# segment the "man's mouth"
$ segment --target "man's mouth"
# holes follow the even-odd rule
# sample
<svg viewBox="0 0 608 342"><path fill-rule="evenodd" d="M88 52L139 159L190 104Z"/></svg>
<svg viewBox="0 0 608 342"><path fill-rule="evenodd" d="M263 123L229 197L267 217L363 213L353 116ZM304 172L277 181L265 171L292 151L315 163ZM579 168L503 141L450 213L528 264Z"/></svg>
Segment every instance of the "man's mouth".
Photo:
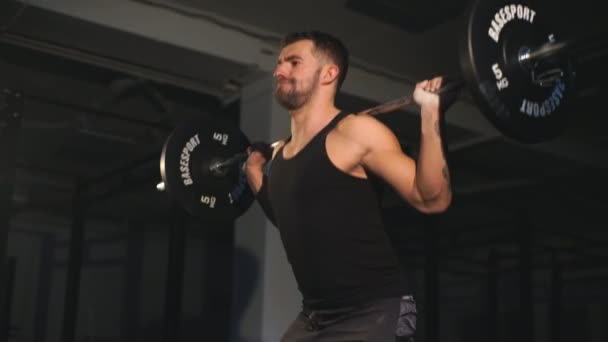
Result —
<svg viewBox="0 0 608 342"><path fill-rule="evenodd" d="M284 84L291 84L292 82L291 80L287 79L280 79L282 80L277 80L276 83L276 87L278 87Z"/></svg>

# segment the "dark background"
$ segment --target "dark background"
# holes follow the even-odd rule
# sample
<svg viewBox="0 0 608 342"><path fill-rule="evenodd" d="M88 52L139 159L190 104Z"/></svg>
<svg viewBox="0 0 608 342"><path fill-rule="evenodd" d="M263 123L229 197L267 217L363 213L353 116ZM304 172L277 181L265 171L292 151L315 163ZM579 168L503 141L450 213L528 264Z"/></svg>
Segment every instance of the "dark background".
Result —
<svg viewBox="0 0 608 342"><path fill-rule="evenodd" d="M160 149L175 125L191 117L220 117L239 125L238 74L249 76L261 72L235 62L50 11L17 1L0 2L0 86L4 91L0 103L0 201L1 252L7 255L2 288L6 339L13 341L167 341L186 340L225 341L230 334L230 321L240 313L231 312L233 262L251 263L251 278L255 280L255 264L247 253L235 249L233 224L190 217L157 190ZM605 103L607 58L603 48L596 54L576 57L577 85L571 123L559 139L532 147L502 137L476 140L478 133L448 124L449 158L455 192L453 206L444 215L424 216L414 212L387 189L382 202L388 230L401 257L420 306L418 341L607 341L608 234L606 230L608 146ZM350 1L327 5L332 15L357 15L367 18L369 28L337 29L359 58L401 73L404 79L419 79L433 73L454 73L458 60L453 38L442 27L466 19L465 1ZM308 16L287 11L268 19L285 4L262 12L255 3L182 1L138 2L195 17L200 8L281 34L305 19L308 24L331 28L329 15ZM605 31L606 25L594 1L537 1L533 3L561 36L574 37ZM416 158L419 123L414 115L384 115L379 118L397 133L404 149ZM348 94L339 94L338 103L345 108L364 108L377 103ZM409 38L414 51L402 52L408 41L362 39L384 30ZM423 54L431 57L412 60L408 56ZM311 2L310 7L324 6L322 2Z"/></svg>

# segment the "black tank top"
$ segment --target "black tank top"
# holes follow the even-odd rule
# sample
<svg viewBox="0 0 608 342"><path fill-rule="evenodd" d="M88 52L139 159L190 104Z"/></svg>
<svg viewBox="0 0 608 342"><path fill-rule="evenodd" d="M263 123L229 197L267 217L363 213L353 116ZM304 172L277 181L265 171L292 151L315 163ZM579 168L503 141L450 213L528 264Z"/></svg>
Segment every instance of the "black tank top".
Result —
<svg viewBox="0 0 608 342"><path fill-rule="evenodd" d="M384 229L378 198L369 180L351 176L336 168L327 156L325 144L327 134L348 112L341 112L310 141L301 151L291 158L285 160L281 146L270 166L268 181L269 198L284 247L303 298L304 306L315 309L345 306L384 297L399 297L405 293L405 283L398 260Z"/></svg>

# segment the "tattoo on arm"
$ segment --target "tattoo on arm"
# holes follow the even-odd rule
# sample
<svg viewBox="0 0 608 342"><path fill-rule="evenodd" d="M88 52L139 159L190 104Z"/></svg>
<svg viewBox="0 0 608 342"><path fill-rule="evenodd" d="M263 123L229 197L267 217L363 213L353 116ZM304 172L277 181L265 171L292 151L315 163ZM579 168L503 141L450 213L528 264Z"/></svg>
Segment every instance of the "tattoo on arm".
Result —
<svg viewBox="0 0 608 342"><path fill-rule="evenodd" d="M450 183L450 177L449 170L447 165L445 165L442 170L442 173L444 178L449 185Z"/></svg>
<svg viewBox="0 0 608 342"><path fill-rule="evenodd" d="M442 170L442 174L444 178L448 185L450 184L450 175L448 166L445 164ZM439 124L439 120L436 120L435 123L435 130L438 136L441 137L440 126ZM443 145L442 148L443 150Z"/></svg>

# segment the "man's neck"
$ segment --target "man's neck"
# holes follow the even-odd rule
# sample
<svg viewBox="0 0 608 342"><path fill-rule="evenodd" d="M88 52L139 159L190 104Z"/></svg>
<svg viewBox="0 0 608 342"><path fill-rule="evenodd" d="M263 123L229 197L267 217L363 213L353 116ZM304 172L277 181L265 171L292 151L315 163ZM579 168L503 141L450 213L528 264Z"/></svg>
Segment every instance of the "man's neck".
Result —
<svg viewBox="0 0 608 342"><path fill-rule="evenodd" d="M340 111L333 103L326 102L324 103L310 103L297 110L291 111L291 141L294 147L298 150L308 143L309 140L313 137L331 121Z"/></svg>

